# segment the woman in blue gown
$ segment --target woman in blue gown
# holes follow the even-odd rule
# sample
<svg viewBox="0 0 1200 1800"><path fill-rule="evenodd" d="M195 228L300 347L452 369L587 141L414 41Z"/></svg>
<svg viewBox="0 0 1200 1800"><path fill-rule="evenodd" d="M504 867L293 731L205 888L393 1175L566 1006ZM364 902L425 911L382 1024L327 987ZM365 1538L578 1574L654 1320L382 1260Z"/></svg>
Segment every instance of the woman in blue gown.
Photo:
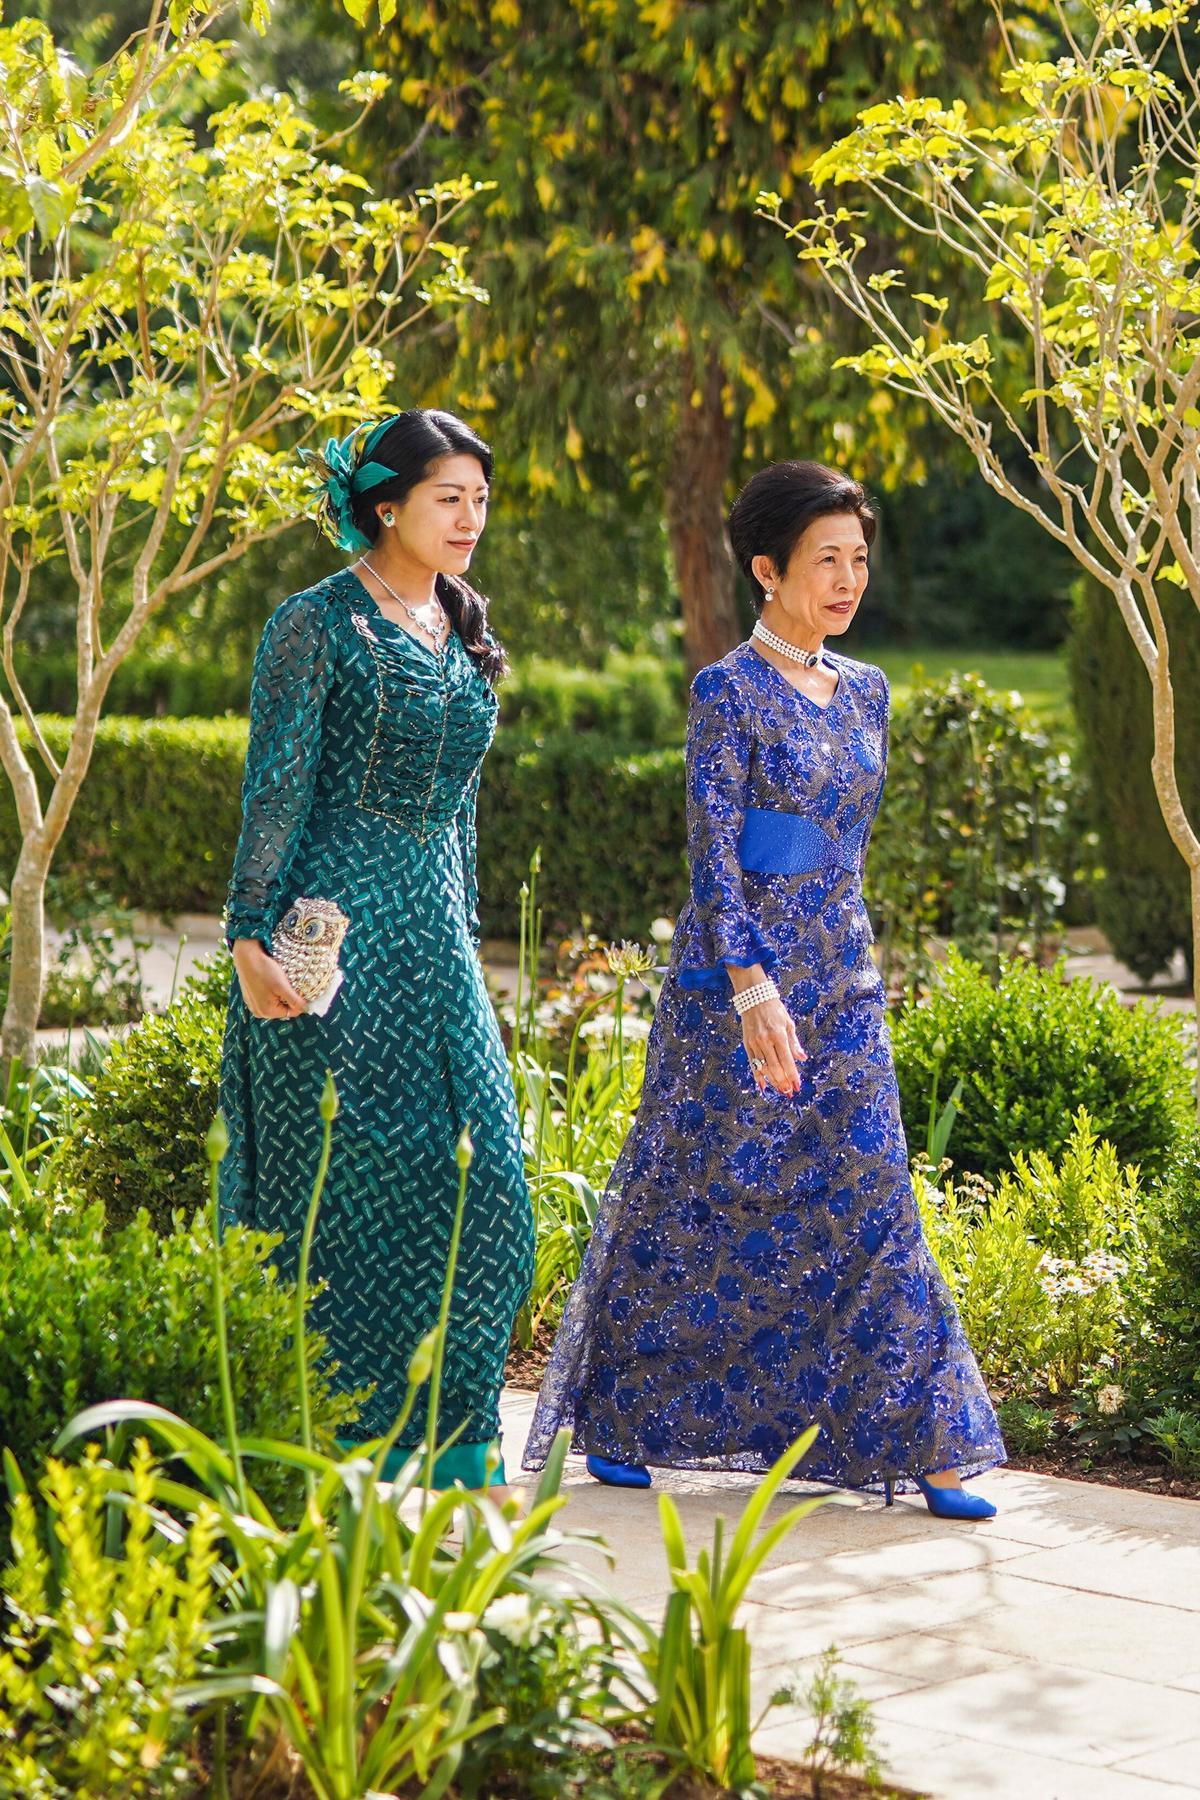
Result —
<svg viewBox="0 0 1200 1800"><path fill-rule="evenodd" d="M812 1422L821 1428L802 1473L849 1487L918 1488L941 1516L985 1518L995 1510L959 1480L1006 1460L994 1412L946 1286L924 1241L911 1183L879 973L860 885L869 832L883 791L889 695L882 671L822 648L850 625L865 586L874 521L861 487L819 464L775 464L750 481L730 514L731 539L761 611L753 638L698 675L692 689L686 763L691 896L680 918L650 1040L642 1104L611 1179L547 1369L524 1460L540 1468L558 1427L569 1426L597 1478L630 1487L649 1484L648 1465L763 1470Z"/></svg>

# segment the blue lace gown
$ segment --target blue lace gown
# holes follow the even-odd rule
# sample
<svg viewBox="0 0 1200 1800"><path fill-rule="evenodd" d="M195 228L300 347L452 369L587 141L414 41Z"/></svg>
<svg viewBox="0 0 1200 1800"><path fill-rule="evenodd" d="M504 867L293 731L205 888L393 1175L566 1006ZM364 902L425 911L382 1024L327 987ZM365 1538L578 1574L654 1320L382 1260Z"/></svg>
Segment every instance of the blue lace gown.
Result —
<svg viewBox="0 0 1200 1800"><path fill-rule="evenodd" d="M821 1432L800 1473L854 1488L953 1466L967 1476L1006 1460L997 1421L949 1293L924 1241L909 1175L880 977L860 885L868 835L882 794L889 694L881 670L831 654L839 685L824 709L745 643L696 678L688 723L687 796L691 896L680 918L650 1040L642 1105L616 1165L549 1361L525 1455L527 1468L542 1466L557 1428L572 1427L574 1447L628 1463L762 1471L812 1422ZM773 975L806 1053L799 1097L758 1093L750 1071L724 965L760 963Z"/></svg>

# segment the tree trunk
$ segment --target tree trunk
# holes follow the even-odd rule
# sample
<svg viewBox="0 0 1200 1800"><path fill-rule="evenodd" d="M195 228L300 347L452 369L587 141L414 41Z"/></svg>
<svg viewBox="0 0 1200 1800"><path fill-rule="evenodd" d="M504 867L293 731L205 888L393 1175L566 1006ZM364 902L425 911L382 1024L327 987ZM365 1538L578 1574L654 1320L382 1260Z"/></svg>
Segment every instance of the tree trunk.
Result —
<svg viewBox="0 0 1200 1800"><path fill-rule="evenodd" d="M666 487L667 524L682 610L685 655L689 676L725 655L741 638L735 602L735 566L725 525L725 511L732 456L732 424L722 405L723 374L715 352L709 351L701 377L690 353L683 359L680 415Z"/></svg>
<svg viewBox="0 0 1200 1800"><path fill-rule="evenodd" d="M13 876L11 893L10 986L0 1031L0 1056L6 1081L15 1057L28 1069L35 1061L37 1024L43 995L45 954L45 891L51 853L39 835L24 840Z"/></svg>

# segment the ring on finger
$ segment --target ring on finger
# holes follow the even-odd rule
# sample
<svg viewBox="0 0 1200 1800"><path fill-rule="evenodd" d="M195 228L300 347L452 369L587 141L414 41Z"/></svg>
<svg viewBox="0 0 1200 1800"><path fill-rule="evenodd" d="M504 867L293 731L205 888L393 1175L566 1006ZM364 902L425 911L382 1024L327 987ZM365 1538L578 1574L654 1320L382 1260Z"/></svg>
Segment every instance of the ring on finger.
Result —
<svg viewBox="0 0 1200 1800"><path fill-rule="evenodd" d="M755 1057L750 1059L749 1065L751 1069L756 1075L766 1067L766 1058L762 1057Z"/></svg>

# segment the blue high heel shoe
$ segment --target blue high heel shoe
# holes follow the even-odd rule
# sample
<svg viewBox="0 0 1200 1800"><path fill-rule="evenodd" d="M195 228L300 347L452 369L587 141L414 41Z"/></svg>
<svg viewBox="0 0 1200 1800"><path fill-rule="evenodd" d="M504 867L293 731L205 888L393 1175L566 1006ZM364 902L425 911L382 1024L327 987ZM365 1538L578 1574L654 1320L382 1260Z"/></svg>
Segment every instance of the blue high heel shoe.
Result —
<svg viewBox="0 0 1200 1800"><path fill-rule="evenodd" d="M932 1515L939 1518L964 1521L979 1521L993 1518L997 1512L996 1506L979 1495L971 1494L962 1489L935 1487L920 1476L913 1476ZM892 1506L894 1499L894 1482L890 1479L884 1479L885 1506Z"/></svg>
<svg viewBox="0 0 1200 1800"><path fill-rule="evenodd" d="M606 1485L635 1489L647 1489L653 1484L649 1469L642 1465L628 1465L589 1453L586 1457L586 1469L591 1476Z"/></svg>

